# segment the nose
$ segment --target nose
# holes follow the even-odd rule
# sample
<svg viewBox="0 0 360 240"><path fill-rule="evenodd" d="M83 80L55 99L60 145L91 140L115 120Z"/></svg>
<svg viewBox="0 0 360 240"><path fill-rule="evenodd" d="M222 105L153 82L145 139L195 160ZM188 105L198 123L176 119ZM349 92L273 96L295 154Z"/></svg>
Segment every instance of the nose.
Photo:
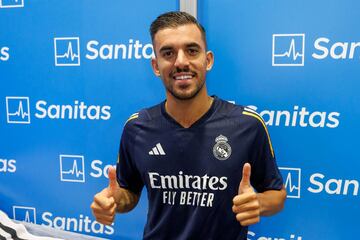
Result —
<svg viewBox="0 0 360 240"><path fill-rule="evenodd" d="M182 68L189 66L189 60L184 51L183 50L179 50L177 54L176 59L174 65L175 67L183 69Z"/></svg>

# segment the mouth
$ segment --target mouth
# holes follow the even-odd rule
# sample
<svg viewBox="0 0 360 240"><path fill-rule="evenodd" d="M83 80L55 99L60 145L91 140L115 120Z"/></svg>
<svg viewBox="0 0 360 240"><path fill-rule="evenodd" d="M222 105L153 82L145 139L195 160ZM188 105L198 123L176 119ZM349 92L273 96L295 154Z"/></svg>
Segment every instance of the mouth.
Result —
<svg viewBox="0 0 360 240"><path fill-rule="evenodd" d="M197 74L188 72L185 72L181 73L177 73L173 74L172 78L177 81L184 81L191 80L194 76L195 78L195 75Z"/></svg>

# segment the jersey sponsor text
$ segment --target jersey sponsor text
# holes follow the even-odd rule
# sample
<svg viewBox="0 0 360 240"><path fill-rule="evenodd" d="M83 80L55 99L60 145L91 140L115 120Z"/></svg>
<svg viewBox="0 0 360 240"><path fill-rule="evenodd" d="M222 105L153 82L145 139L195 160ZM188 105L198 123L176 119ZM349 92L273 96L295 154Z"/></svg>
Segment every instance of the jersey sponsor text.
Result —
<svg viewBox="0 0 360 240"><path fill-rule="evenodd" d="M193 206L208 207L212 207L215 194L210 192L206 192L207 190L218 191L218 190L222 191L227 188L227 177L210 176L206 174L202 176L184 174L181 170L178 175L162 175L156 172L149 172L148 174L151 188L165 190L162 193L163 204L172 205L184 205ZM194 191L166 191L170 189L176 190L180 189L187 190L196 190Z"/></svg>

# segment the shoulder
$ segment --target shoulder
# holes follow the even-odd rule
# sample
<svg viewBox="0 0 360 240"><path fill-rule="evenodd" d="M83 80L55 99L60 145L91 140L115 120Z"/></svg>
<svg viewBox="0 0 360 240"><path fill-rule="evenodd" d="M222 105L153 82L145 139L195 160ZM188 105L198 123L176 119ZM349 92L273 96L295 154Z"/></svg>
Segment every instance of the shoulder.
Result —
<svg viewBox="0 0 360 240"><path fill-rule="evenodd" d="M219 99L219 113L224 117L233 123L235 125L247 129L256 134L269 137L268 129L265 122L261 116L254 110L248 107L241 105L239 105Z"/></svg>
<svg viewBox="0 0 360 240"><path fill-rule="evenodd" d="M124 125L124 130L136 129L144 125L150 124L150 122L160 117L161 117L161 103L158 104L148 108L141 109L141 110L130 115L126 121Z"/></svg>
<svg viewBox="0 0 360 240"><path fill-rule="evenodd" d="M245 106L236 104L220 99L218 99L219 106L218 109L218 113L221 115L225 116L230 120L234 121L239 124L244 125L249 125L255 127L267 128L266 127L265 123L262 118L257 112L252 109Z"/></svg>
<svg viewBox="0 0 360 240"><path fill-rule="evenodd" d="M262 129L267 129L265 122L261 116L254 110L250 108L246 107L242 107L241 111L241 115L245 122L249 122L249 124L253 124Z"/></svg>
<svg viewBox="0 0 360 240"><path fill-rule="evenodd" d="M255 111L254 110L247 107L244 107L242 114L243 118L250 122L256 128L257 134L260 138L260 139L264 139L268 144L270 148L271 154L274 158L274 152L271 141L269 133L265 122L259 114Z"/></svg>

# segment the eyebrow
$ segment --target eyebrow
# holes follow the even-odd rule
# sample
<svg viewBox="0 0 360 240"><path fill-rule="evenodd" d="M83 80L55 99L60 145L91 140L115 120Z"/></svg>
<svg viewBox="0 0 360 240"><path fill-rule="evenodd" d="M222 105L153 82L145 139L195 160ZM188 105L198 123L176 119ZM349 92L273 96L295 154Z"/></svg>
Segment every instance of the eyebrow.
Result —
<svg viewBox="0 0 360 240"><path fill-rule="evenodd" d="M170 46L163 46L159 51L159 52L163 52L168 50L172 50L174 48Z"/></svg>
<svg viewBox="0 0 360 240"><path fill-rule="evenodd" d="M198 44L194 42L193 43L187 44L186 47L193 47L200 48L202 47Z"/></svg>
<svg viewBox="0 0 360 240"><path fill-rule="evenodd" d="M198 43L192 42L190 43L189 43L185 45L187 48L191 47L195 47L201 49L201 47ZM159 52L163 52L168 50L172 50L174 48L170 46L166 46L166 45L162 47L161 47L159 51Z"/></svg>

